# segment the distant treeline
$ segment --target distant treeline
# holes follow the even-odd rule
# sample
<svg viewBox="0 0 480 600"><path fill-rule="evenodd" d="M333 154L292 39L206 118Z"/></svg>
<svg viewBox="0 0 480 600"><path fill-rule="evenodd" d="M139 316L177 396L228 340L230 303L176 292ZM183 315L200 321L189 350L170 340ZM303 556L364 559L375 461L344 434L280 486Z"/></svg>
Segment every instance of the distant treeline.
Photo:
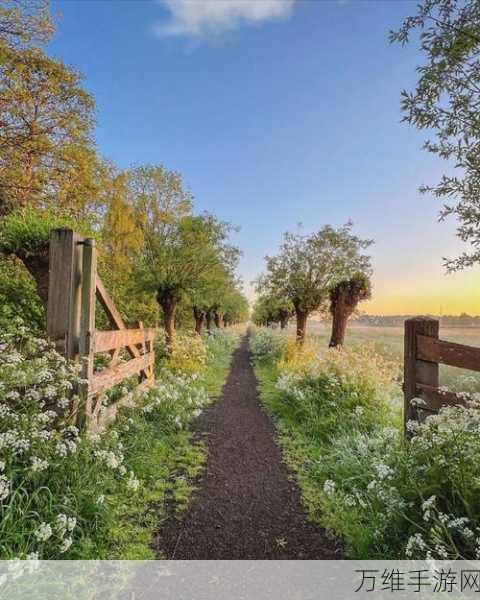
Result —
<svg viewBox="0 0 480 600"><path fill-rule="evenodd" d="M380 315L369 315L365 314L358 316L355 320L355 324L370 326L381 326L386 327L403 326L404 321L409 318L411 318L411 315L394 315L390 316ZM447 315L443 316L433 315L421 315L439 319L441 326L446 327L480 327L480 316L473 316L466 313L463 313L459 315Z"/></svg>

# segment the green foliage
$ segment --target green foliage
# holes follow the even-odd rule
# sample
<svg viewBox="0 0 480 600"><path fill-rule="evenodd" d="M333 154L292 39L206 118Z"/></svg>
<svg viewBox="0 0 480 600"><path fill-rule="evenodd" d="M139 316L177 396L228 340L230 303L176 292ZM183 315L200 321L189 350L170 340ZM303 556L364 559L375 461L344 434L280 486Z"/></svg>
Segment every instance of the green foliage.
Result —
<svg viewBox="0 0 480 600"><path fill-rule="evenodd" d="M24 557L57 558L154 558L151 548L152 535L171 504L180 512L187 504L193 489L191 481L197 476L205 457L204 447L193 440L187 426L209 402L208 389L218 390L223 383L236 336L222 336L206 342L208 363L203 365L201 374L186 374L166 361L158 372L156 386L136 396L136 406L122 411L114 425L100 435L88 436L78 431L69 418L70 410L75 400L71 392L78 382L77 368L58 355L45 340L34 336L25 328L19 328L15 334L0 334L0 554L4 558Z"/></svg>
<svg viewBox="0 0 480 600"><path fill-rule="evenodd" d="M0 258L0 331L13 333L21 324L26 324L39 331L43 330L45 326L45 312L36 292L35 285L31 277L20 262L13 258Z"/></svg>
<svg viewBox="0 0 480 600"><path fill-rule="evenodd" d="M146 252L141 264L140 274L145 288L161 294L172 294L179 299L185 294L193 293L197 286L202 284L208 273L217 269L220 264L229 260L233 249L225 243L230 227L210 215L184 217L170 226L168 237L158 236L154 229L150 229L146 234Z"/></svg>
<svg viewBox="0 0 480 600"><path fill-rule="evenodd" d="M421 50L425 59L424 64L417 68L418 80L413 92L403 91L402 98L404 120L421 130L428 130L433 136L423 144L426 150L450 162L456 172L444 175L436 185L422 187L421 192L431 192L446 203L441 210L442 219L452 214L459 222L457 233L461 240L471 244L471 252L446 262L448 270L458 270L480 262L480 207L478 201L478 185L480 170L480 121L478 117L478 108L480 100L480 71L478 67L478 55L480 48L480 4L475 0L423 0L418 4L416 14L405 19L399 30L391 33L391 40L405 45L415 33L419 32Z"/></svg>
<svg viewBox="0 0 480 600"><path fill-rule="evenodd" d="M0 220L0 252L7 254L13 254L22 258L47 252L50 234L53 229L60 228L70 228L86 235L91 235L88 222L83 222L75 218L70 214L57 209L47 210L40 210L28 208L14 211Z"/></svg>
<svg viewBox="0 0 480 600"><path fill-rule="evenodd" d="M282 297L264 294L258 297L255 304L252 316L253 322L258 325L269 325L272 323L285 323L294 313L293 305L288 297Z"/></svg>
<svg viewBox="0 0 480 600"><path fill-rule="evenodd" d="M0 10L0 43L13 47L33 45L49 41L54 29L49 10L49 0L3 0Z"/></svg>
<svg viewBox="0 0 480 600"><path fill-rule="evenodd" d="M275 256L266 257L266 274L259 279L257 286L259 292L278 298L289 298L297 312L309 313L320 309L327 300L330 288L338 282L358 272L370 273L370 258L362 254L362 250L371 245L371 241L361 239L351 233L352 224L348 223L337 230L328 225L314 234L306 235L286 233L279 253Z"/></svg>
<svg viewBox="0 0 480 600"><path fill-rule="evenodd" d="M242 323L248 320L250 310L248 301L242 291L234 285L232 285L221 301L221 309L223 313L225 323Z"/></svg>
<svg viewBox="0 0 480 600"><path fill-rule="evenodd" d="M449 407L442 409L439 415L428 417L422 425L410 421L409 426L414 436L409 444L404 441L401 423L400 405L394 398L401 393L396 384L398 366L364 345L350 350L331 349L320 356L310 348L299 350L293 343L284 347L281 359L257 360L257 374L260 378L262 399L276 419L286 459L295 470L311 517L343 538L349 557L361 559L393 559L404 558L427 559L474 559L479 556L480 508L478 485L480 470L476 456L480 446L480 412L477 408ZM254 337L253 348L259 342Z"/></svg>
<svg viewBox="0 0 480 600"><path fill-rule="evenodd" d="M335 284L330 290L330 312L333 316L338 303L342 303L348 315L352 313L360 301L368 300L371 296L371 285L370 278L364 273L354 273L349 279L343 280Z"/></svg>
<svg viewBox="0 0 480 600"><path fill-rule="evenodd" d="M95 180L97 166L97 157L90 138L93 121L94 102L91 96L81 87L80 75L59 61L48 57L39 48L19 48L0 44L0 148L0 176L2 183L2 191L0 211L4 213L17 207L53 205L80 209L91 201L91 196L96 195Z"/></svg>

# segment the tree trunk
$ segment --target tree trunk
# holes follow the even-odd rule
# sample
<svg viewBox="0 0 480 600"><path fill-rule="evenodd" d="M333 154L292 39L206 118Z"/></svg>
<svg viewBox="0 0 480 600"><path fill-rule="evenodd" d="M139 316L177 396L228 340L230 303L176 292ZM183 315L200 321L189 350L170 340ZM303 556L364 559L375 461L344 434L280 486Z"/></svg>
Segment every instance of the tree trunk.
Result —
<svg viewBox="0 0 480 600"><path fill-rule="evenodd" d="M193 311L195 322L195 330L198 335L201 335L202 333L205 320L205 311L200 309L197 307L193 307Z"/></svg>
<svg viewBox="0 0 480 600"><path fill-rule="evenodd" d="M48 252L44 254L33 255L21 258L26 268L35 281L37 292L45 308L47 308L48 302L49 276L49 265Z"/></svg>
<svg viewBox="0 0 480 600"><path fill-rule="evenodd" d="M167 347L171 350L175 341L175 318L178 301L174 294L169 293L157 294L157 300L162 308L164 321L164 327L166 334Z"/></svg>
<svg viewBox="0 0 480 600"><path fill-rule="evenodd" d="M305 339L307 322L308 316L308 312L296 308L296 337L298 345L303 345Z"/></svg>
<svg viewBox="0 0 480 600"><path fill-rule="evenodd" d="M286 328L288 325L290 315L289 311L285 310L280 310L279 314L280 318L280 325L282 330Z"/></svg>
<svg viewBox="0 0 480 600"><path fill-rule="evenodd" d="M218 328L222 328L223 324L223 314L216 311L214 314L214 316L215 326Z"/></svg>
<svg viewBox="0 0 480 600"><path fill-rule="evenodd" d="M212 311L208 310L206 313L206 321L207 329L210 333L211 332L213 323L213 318Z"/></svg>
<svg viewBox="0 0 480 600"><path fill-rule="evenodd" d="M332 316L332 329L331 338L329 343L329 347L343 346L344 342L348 320L354 309L345 301L347 300L344 293L340 292L336 300Z"/></svg>

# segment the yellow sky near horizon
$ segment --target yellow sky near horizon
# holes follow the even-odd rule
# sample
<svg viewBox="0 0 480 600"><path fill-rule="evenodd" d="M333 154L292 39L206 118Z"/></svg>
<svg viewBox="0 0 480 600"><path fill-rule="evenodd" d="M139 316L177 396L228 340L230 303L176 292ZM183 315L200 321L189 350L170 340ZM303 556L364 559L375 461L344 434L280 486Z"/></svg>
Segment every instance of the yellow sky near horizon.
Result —
<svg viewBox="0 0 480 600"><path fill-rule="evenodd" d="M464 312L474 315L480 315L480 268L474 268L451 274L445 274L444 268L440 266L432 272L425 273L424 277L418 276L406 279L403 277L399 280L392 276L382 277L377 274L373 279L373 290L372 299L361 304L359 308L363 312L382 315L407 314L417 314L456 315Z"/></svg>

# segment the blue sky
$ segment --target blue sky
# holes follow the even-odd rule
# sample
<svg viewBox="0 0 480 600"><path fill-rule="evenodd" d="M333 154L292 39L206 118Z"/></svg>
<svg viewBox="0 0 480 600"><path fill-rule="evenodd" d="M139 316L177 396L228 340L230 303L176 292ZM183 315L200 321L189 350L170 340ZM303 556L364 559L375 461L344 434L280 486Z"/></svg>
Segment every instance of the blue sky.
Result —
<svg viewBox="0 0 480 600"><path fill-rule="evenodd" d="M460 251L453 222L437 224L438 201L418 194L419 184L437 181L445 165L420 149L424 136L401 122L400 91L413 85L421 58L415 46L402 48L388 44L388 31L400 24L402 17L415 12L415 1L241 0L199 0L127 1L53 1L53 11L61 13L58 33L49 50L84 74L86 87L96 96L98 116L97 139L100 152L123 168L135 163L160 163L181 173L195 195L197 210L208 210L242 228L235 240L244 252L240 271L247 284L262 270L264 254L276 252L282 233L302 222L307 232L327 224L340 225L351 217L359 234L377 240L373 251L375 298L363 308L372 312L480 312L478 269L445 277L441 256L455 256Z"/></svg>

